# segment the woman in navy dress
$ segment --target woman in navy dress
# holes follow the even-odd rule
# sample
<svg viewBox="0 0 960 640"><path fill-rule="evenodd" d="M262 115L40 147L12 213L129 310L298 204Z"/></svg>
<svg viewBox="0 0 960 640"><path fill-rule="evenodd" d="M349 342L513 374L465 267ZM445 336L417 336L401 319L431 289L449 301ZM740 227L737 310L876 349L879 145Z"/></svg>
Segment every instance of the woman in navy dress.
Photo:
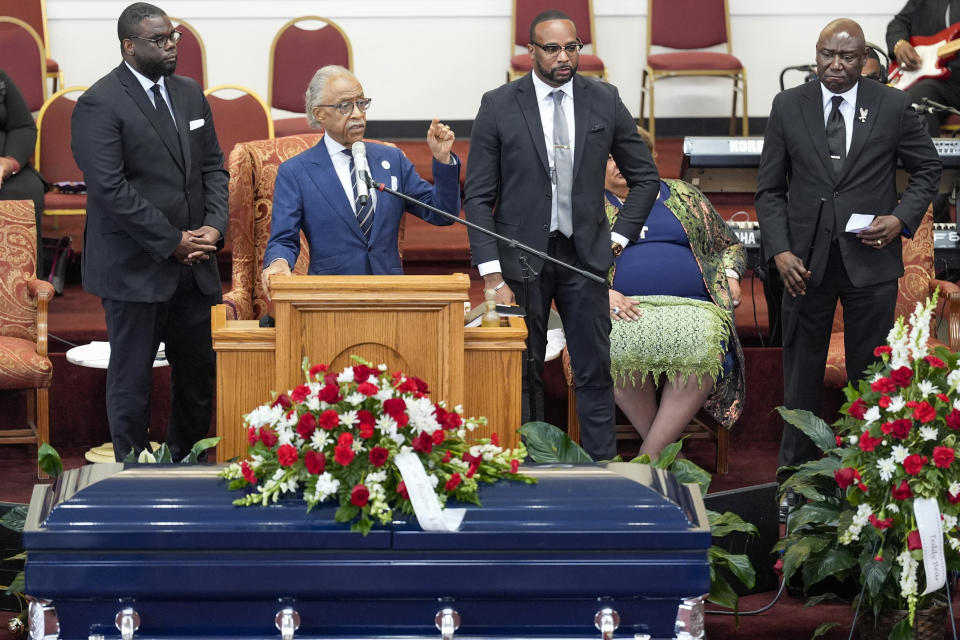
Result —
<svg viewBox="0 0 960 640"><path fill-rule="evenodd" d="M640 234L624 250L611 271L610 309L614 324L611 334L611 358L617 404L644 440L640 451L656 459L664 447L676 440L702 406L721 424L729 429L741 414L744 391L743 354L733 323L733 313L741 298L739 279L745 267L745 251L735 235L699 190L681 180L662 180L660 193ZM612 157L607 166L605 193L608 217L612 225L628 189ZM662 386L661 398L657 399L657 386ZM649 135L640 130L649 144Z"/></svg>

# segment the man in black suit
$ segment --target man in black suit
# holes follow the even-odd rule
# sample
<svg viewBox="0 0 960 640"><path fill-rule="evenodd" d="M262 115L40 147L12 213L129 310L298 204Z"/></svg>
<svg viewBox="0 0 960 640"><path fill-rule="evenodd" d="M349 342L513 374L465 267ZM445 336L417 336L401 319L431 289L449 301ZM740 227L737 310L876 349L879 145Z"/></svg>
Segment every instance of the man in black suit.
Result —
<svg viewBox="0 0 960 640"><path fill-rule="evenodd" d="M898 278L902 275L901 236L909 237L919 224L936 191L942 166L927 131L910 107L910 95L872 81L859 81L867 50L860 25L846 18L830 22L821 33L815 50L819 80L783 92L775 97L767 126L759 171L756 204L765 255L772 256L786 288L782 303L785 406L820 413L821 393L832 321L838 299L843 303L847 378L856 380L874 359L873 349L884 342L894 319ZM778 466L794 466L815 458L819 451L807 437L790 425L784 426ZM852 213L875 215L869 226L855 233L845 231ZM895 175L898 159L910 174L908 186L898 200ZM791 474L781 469L777 476L781 482Z"/></svg>
<svg viewBox="0 0 960 640"><path fill-rule="evenodd" d="M615 255L640 232L659 189L658 172L634 122L612 85L586 80L576 74L580 44L573 20L557 10L539 14L531 23L529 48L534 72L485 94L473 126L465 188L466 219L601 276L606 276ZM521 252L471 229L470 238L473 264L477 265L487 288L496 289L498 303L516 302L526 308L527 344L534 361L532 375L536 401L525 409L525 419L543 420L542 375L545 352L547 320L552 300L560 313L571 357L584 448L597 460L615 456L614 403L609 352L610 314L623 312L609 308L607 287L533 256L526 256L531 269L528 294L522 283ZM603 190L606 161L611 153L631 189L611 235L605 214Z"/></svg>
<svg viewBox="0 0 960 640"><path fill-rule="evenodd" d="M72 149L89 189L82 267L84 289L102 298L111 350L107 376L107 411L116 460L147 447L154 354L162 340L171 369L171 412L166 440L175 460L184 457L209 428L215 379L215 364L210 331L210 307L221 301L221 285L214 253L221 244L228 223L226 174L208 103L195 81L175 75L178 34L162 10L145 2L128 5L117 22L123 62L86 91L77 102L72 120Z"/></svg>

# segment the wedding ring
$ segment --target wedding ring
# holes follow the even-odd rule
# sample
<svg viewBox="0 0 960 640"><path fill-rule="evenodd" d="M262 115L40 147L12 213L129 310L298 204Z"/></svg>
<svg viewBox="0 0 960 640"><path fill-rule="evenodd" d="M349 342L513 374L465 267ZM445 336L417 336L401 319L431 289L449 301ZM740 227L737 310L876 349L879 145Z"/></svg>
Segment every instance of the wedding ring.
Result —
<svg viewBox="0 0 960 640"><path fill-rule="evenodd" d="M617 313L618 315L620 311L619 307L614 307L612 310L612 312L616 315Z"/></svg>
<svg viewBox="0 0 960 640"><path fill-rule="evenodd" d="M876 243L878 247L881 246L882 242L879 238Z"/></svg>

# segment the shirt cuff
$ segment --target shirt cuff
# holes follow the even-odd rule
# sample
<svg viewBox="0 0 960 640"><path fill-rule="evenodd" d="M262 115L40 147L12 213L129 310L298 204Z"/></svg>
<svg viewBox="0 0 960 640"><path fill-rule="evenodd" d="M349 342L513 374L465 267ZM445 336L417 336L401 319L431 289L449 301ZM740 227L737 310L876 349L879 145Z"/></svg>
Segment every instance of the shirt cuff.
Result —
<svg viewBox="0 0 960 640"><path fill-rule="evenodd" d="M481 277L485 276L492 273L498 273L502 272L499 260L494 260L481 263L477 265L478 270Z"/></svg>
<svg viewBox="0 0 960 640"><path fill-rule="evenodd" d="M611 237L612 243L616 243L622 246L622 247L626 247L629 242L628 238L616 232L611 232Z"/></svg>

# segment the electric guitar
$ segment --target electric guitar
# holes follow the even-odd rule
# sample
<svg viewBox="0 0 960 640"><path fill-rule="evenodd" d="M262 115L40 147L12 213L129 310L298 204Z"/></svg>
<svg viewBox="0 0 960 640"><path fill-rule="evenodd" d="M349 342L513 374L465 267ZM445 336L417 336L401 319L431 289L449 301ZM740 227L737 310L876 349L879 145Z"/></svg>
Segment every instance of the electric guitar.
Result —
<svg viewBox="0 0 960 640"><path fill-rule="evenodd" d="M914 70L907 70L899 68L896 59L891 60L888 72L888 84L904 91L920 80L928 78L945 79L951 75L947 62L955 56L960 49L960 21L931 36L913 36L908 41L913 45L921 59L921 64L919 68Z"/></svg>

